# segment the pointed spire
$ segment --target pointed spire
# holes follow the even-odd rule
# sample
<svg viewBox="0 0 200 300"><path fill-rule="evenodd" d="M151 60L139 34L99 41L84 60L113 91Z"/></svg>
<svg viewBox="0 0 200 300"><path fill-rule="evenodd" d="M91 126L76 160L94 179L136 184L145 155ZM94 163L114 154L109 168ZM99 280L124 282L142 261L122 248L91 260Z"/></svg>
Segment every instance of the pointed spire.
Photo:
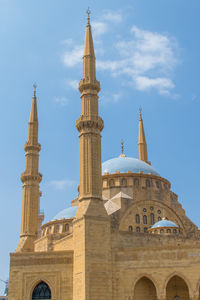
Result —
<svg viewBox="0 0 200 300"><path fill-rule="evenodd" d="M87 21L85 39L84 51L83 60L83 81L85 78L85 80L90 82L94 82L96 78L95 56L92 33L90 22L90 11L88 8L87 12L88 16Z"/></svg>
<svg viewBox="0 0 200 300"><path fill-rule="evenodd" d="M142 109L140 106L139 112L140 112L139 129L138 145L139 159L147 163L148 163L147 147L145 135L143 123L142 114Z"/></svg>
<svg viewBox="0 0 200 300"><path fill-rule="evenodd" d="M36 91L37 85L35 84L33 85L34 89L34 93L32 99L32 103L31 110L30 114L29 123L36 122L38 122L37 109L37 104Z"/></svg>

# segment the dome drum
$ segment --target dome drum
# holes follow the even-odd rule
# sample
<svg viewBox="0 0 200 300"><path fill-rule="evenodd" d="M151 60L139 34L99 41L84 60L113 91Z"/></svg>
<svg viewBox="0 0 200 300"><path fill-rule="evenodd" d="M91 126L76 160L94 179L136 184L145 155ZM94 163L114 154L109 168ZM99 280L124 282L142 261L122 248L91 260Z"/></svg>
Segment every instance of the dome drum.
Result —
<svg viewBox="0 0 200 300"><path fill-rule="evenodd" d="M50 235L58 235L58 234L62 236L64 235L68 235L68 234L72 233L72 224L71 226L72 220L67 220L63 218L64 219L59 220L55 220L48 222L41 227L42 233L42 237L44 237Z"/></svg>
<svg viewBox="0 0 200 300"><path fill-rule="evenodd" d="M152 227L148 229L148 231L150 234L154 234L171 235L182 235L183 233L182 229L176 224L173 222L164 218L163 219L163 220L156 222Z"/></svg>
<svg viewBox="0 0 200 300"><path fill-rule="evenodd" d="M103 189L110 188L127 186L128 187L140 188L138 187L145 188L152 188L156 190L162 190L160 189L166 190L170 190L171 185L170 185L169 181L159 176L160 177L150 174L146 174L127 172L129 173L124 173L116 172L115 174L111 174L107 173L103 175Z"/></svg>

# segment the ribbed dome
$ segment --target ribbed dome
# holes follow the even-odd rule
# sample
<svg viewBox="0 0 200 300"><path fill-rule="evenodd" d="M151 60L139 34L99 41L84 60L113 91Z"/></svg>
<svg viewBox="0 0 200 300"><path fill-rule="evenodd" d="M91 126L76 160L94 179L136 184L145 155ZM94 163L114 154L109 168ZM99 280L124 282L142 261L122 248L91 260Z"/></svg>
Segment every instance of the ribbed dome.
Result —
<svg viewBox="0 0 200 300"><path fill-rule="evenodd" d="M163 220L162 220L155 223L151 228L155 228L166 227L174 227L178 228L179 226L173 222L169 220L165 220L167 219Z"/></svg>
<svg viewBox="0 0 200 300"><path fill-rule="evenodd" d="M151 174L159 176L159 175L155 169L150 165L138 159L124 156L120 156L116 158L115 158L105 161L102 165L102 174L106 173L110 173L112 174L117 172L117 171L121 173L126 173L129 171L134 172L132 173L137 173L141 172L145 174Z"/></svg>
<svg viewBox="0 0 200 300"><path fill-rule="evenodd" d="M75 217L76 212L77 210L77 206L72 206L74 207L70 207L63 210L58 213L53 219L54 220L59 220L63 218L65 219L69 219Z"/></svg>

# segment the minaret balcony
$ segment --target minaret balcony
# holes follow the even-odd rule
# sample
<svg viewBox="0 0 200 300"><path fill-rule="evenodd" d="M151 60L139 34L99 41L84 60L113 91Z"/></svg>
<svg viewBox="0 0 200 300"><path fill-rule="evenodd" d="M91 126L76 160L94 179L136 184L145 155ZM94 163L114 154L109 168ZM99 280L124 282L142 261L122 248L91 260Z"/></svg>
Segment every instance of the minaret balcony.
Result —
<svg viewBox="0 0 200 300"><path fill-rule="evenodd" d="M39 143L35 144L29 143L31 142L26 142L24 146L24 149L27 153L27 151L35 151L40 152L41 148L41 145Z"/></svg>
<svg viewBox="0 0 200 300"><path fill-rule="evenodd" d="M92 90L96 90L98 93L100 90L100 83L99 81L95 79L94 81L91 81L90 78L83 78L79 83L79 90L81 93L85 90L92 89Z"/></svg>
<svg viewBox="0 0 200 300"><path fill-rule="evenodd" d="M42 175L41 173L35 174L29 174L24 172L24 173L21 174L21 180L23 183L28 182L33 182L40 183L42 179Z"/></svg>
<svg viewBox="0 0 200 300"><path fill-rule="evenodd" d="M76 127L79 132L92 132L97 130L98 131L102 131L104 127L104 123L102 119L100 117L96 118L88 116L81 116L76 122Z"/></svg>

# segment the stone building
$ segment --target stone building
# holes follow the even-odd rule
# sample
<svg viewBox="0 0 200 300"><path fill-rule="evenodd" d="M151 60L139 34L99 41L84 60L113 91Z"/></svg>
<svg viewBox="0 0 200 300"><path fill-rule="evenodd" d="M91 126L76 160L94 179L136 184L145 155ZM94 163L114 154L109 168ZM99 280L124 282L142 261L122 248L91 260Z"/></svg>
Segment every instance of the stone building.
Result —
<svg viewBox="0 0 200 300"><path fill-rule="evenodd" d="M79 132L80 166L80 177L79 194L77 198L71 201L71 207L65 209L56 215L52 221L40 226L42 219L39 215L39 201L40 197L39 186L43 176L39 173L39 152L41 147L38 141L38 124L36 91L33 96L28 131L28 141L25 145L26 157L25 172L20 176L23 184L21 227L20 239L16 252L10 254L10 267L9 300L24 300L41 299L64 300L167 300L200 300L200 236L198 228L186 215L184 210L178 200L178 196L172 191L170 182L159 174L151 165L148 159L146 142L141 111L140 113L138 150L140 159L128 157L124 154L123 147L120 156L101 163L101 134L104 124L98 113L98 93L100 89L100 83L96 80L95 58L89 14L86 28L85 45L83 59L83 77L79 84L79 90L81 94L81 115L75 124Z"/></svg>

